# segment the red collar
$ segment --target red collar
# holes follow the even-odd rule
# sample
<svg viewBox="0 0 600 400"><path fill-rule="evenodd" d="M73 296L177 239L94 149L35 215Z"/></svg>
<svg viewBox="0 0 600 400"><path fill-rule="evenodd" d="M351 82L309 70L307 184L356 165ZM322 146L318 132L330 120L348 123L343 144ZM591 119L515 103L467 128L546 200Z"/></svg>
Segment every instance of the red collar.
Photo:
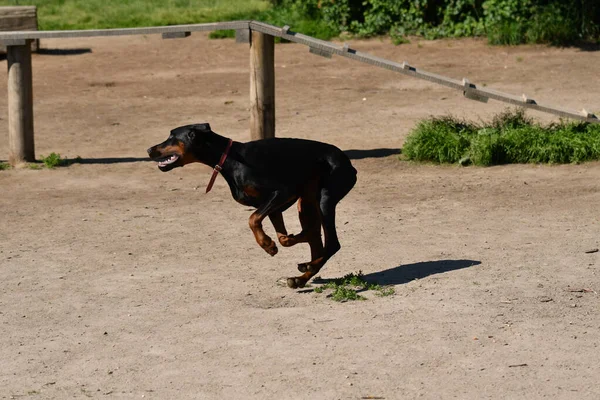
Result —
<svg viewBox="0 0 600 400"><path fill-rule="evenodd" d="M221 158L219 162L214 168L213 172L205 193L207 193L211 190L214 183L219 172L221 172L224 163L227 158L229 150L230 150L233 142L230 138L229 142L225 150L222 154Z"/></svg>

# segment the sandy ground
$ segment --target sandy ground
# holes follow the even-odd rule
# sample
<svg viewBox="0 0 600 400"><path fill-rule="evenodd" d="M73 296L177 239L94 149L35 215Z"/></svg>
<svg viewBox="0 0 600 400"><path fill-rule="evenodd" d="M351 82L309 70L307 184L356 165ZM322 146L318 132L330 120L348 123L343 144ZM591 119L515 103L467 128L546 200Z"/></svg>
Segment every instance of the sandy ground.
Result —
<svg viewBox="0 0 600 400"><path fill-rule="evenodd" d="M366 301L337 303L309 289L296 291L277 285L277 278L296 274L295 265L310 257L306 245L281 250L273 259L257 246L246 222L251 210L233 202L222 178L209 195L203 194L211 169L196 165L164 174L145 158L145 149L165 139L170 128L193 122L210 122L214 130L235 140L249 140L249 51L231 40L213 41L198 33L185 40L163 41L157 36L43 41L46 52L34 56L35 136L37 156L56 152L83 162L54 170L19 169L0 172L0 398L295 399L458 399L507 398L600 399L600 276L598 247L598 204L600 200L600 165L471 167L415 165L396 158L404 139L419 118L449 113L483 119L505 108L501 103L482 104L464 99L462 93L341 58L326 59L309 54L307 48L295 44L276 45L277 136L319 139L347 150L360 174L356 187L338 206L341 249L320 274L327 279L362 270L370 281L395 286L395 296L380 298L368 292ZM395 47L384 40L352 42L357 49L446 75L570 108L600 110L599 53L577 49L552 49L544 47L493 48L478 40L421 42ZM7 138L5 95L0 97L0 137ZM292 232L298 232L297 215L288 210L285 221ZM8 158L8 143L0 141L0 161ZM0 76L0 93L6 93L5 71ZM547 122L553 118L532 112Z"/></svg>

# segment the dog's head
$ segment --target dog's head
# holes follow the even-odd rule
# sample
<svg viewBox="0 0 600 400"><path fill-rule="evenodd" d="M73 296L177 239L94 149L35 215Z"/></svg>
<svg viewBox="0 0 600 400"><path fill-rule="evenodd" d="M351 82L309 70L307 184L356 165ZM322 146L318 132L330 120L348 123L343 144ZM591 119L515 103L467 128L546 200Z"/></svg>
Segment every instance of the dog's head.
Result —
<svg viewBox="0 0 600 400"><path fill-rule="evenodd" d="M182 126L172 130L167 140L157 145L150 147L147 151L151 159L158 162L158 167L161 171L166 172L178 167L182 167L187 164L194 162L201 162L196 157L193 150L195 143L202 142L202 136L212 133L209 123L197 124Z"/></svg>

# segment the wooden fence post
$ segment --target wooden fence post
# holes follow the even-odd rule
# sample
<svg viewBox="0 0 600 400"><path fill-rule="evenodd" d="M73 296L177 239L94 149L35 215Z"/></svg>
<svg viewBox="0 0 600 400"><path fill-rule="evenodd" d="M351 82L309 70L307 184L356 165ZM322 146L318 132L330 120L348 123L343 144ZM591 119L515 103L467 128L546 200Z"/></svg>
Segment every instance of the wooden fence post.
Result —
<svg viewBox="0 0 600 400"><path fill-rule="evenodd" d="M275 84L274 61L274 37L270 35L256 31L250 30L250 75L251 139L255 140L275 137Z"/></svg>
<svg viewBox="0 0 600 400"><path fill-rule="evenodd" d="M7 45L8 83L8 100L9 164L16 165L25 162L35 162L33 119L32 65L31 60L31 40L25 40L23 44L13 45Z"/></svg>

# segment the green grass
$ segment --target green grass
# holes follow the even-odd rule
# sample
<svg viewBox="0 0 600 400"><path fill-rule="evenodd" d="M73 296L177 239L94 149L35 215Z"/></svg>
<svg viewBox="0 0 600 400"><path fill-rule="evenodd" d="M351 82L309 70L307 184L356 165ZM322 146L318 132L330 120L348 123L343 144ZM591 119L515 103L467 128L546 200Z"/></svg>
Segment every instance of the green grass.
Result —
<svg viewBox="0 0 600 400"><path fill-rule="evenodd" d="M269 0L67 0L0 0L0 6L15 5L34 5L38 7L38 14L40 29L45 30L78 29L137 27L213 22L240 19L246 19L251 16L255 16L271 7Z"/></svg>
<svg viewBox="0 0 600 400"><path fill-rule="evenodd" d="M47 156L41 156L41 161L47 169L52 169L61 166L68 166L72 164L77 162L81 162L81 157L78 156L74 159L63 158L60 154L52 152Z"/></svg>
<svg viewBox="0 0 600 400"><path fill-rule="evenodd" d="M305 15L301 7L291 6L273 7L270 0L0 0L0 6L19 5L34 5L38 7L39 26L41 30L99 29L174 25L239 20L258 20L280 26L287 25L291 26L292 30L323 39L329 39L339 34L337 30L329 28L320 17ZM210 34L212 38L234 37L234 31L217 31Z"/></svg>
<svg viewBox="0 0 600 400"><path fill-rule="evenodd" d="M526 117L522 109L505 111L488 123L476 123L464 121L454 117L431 118L420 122L407 138L402 153L409 160L439 163L459 163L465 165L471 163L482 166L515 163L549 163L553 164L578 163L600 159L600 125L581 122L563 122L547 125L541 125Z"/></svg>
<svg viewBox="0 0 600 400"><path fill-rule="evenodd" d="M41 160L46 167L50 169L66 164L66 160L61 158L60 154L52 152L51 154L45 157L46 156L41 155Z"/></svg>
<svg viewBox="0 0 600 400"><path fill-rule="evenodd" d="M29 163L25 166L28 168L34 170L39 170L43 169L43 165L38 163Z"/></svg>
<svg viewBox="0 0 600 400"><path fill-rule="evenodd" d="M365 281L361 270L357 274L351 273L341 278L335 279L315 288L314 291L317 293L329 292L328 297L335 301L340 302L359 300L364 300L366 299L357 292L362 291L375 291L377 296L389 296L395 293L394 287L386 287L376 284L372 284Z"/></svg>
<svg viewBox="0 0 600 400"><path fill-rule="evenodd" d="M40 170L44 168L52 169L56 167L64 166L68 166L74 163L79 163L83 160L78 156L73 159L63 158L58 154L53 152L46 156L41 156L39 161L28 163L25 166L26 168L36 170ZM0 162L0 170L7 170L13 167L8 163Z"/></svg>

